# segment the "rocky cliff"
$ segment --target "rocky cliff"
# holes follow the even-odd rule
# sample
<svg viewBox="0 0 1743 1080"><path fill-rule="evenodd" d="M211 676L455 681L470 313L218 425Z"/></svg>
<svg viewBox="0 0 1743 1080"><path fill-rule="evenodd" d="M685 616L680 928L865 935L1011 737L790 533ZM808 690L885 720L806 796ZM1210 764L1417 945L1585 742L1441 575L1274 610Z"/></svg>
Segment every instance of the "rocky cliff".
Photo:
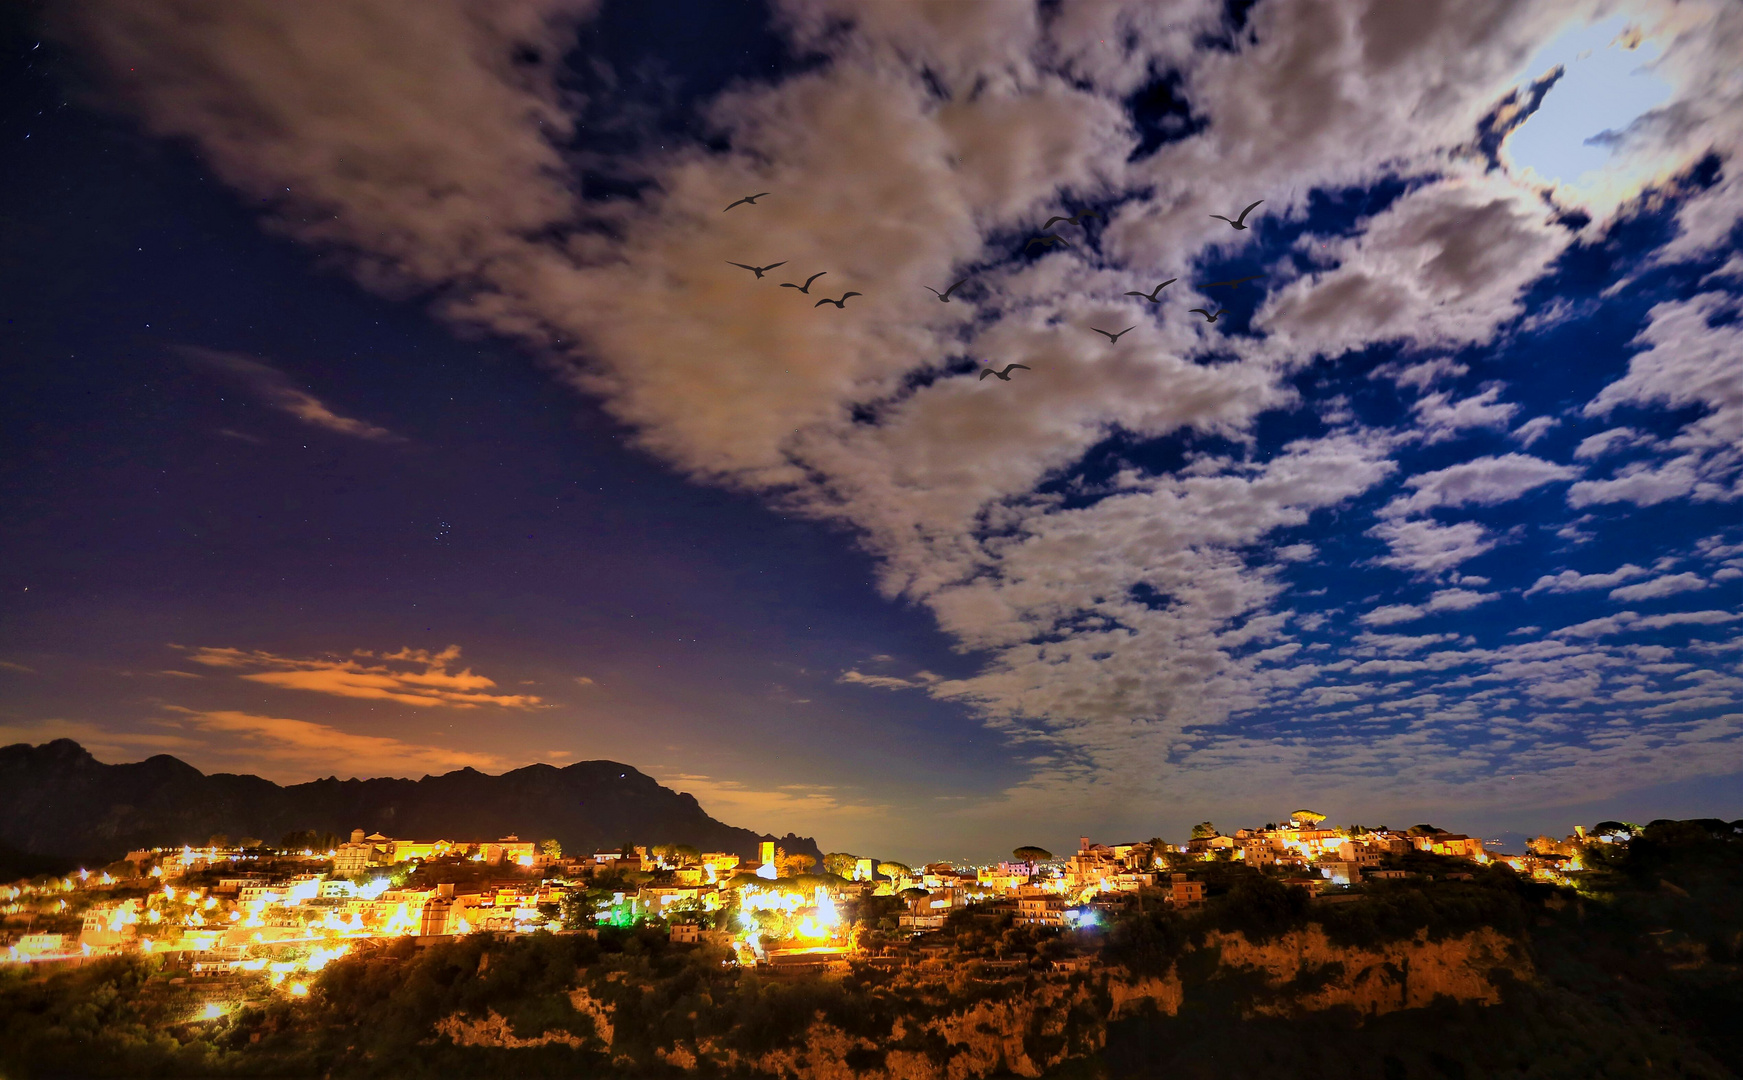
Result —
<svg viewBox="0 0 1743 1080"><path fill-rule="evenodd" d="M600 1052L626 1073L659 1065L714 1072L742 1072L803 1080L970 1080L1003 1075L1038 1077L1067 1060L1097 1053L1105 1043L1107 1023L1143 1013L1175 1017L1196 996L1235 989L1241 1015L1303 1018L1341 1007L1372 1018L1441 1001L1494 1004L1502 1000L1499 979L1530 980L1533 970L1522 944L1488 929L1433 942L1426 935L1368 948L1336 948L1316 926L1258 944L1238 934L1213 934L1163 976L1137 979L1116 968L988 981L940 965L901 971L879 994L888 1030L851 1032L817 1011L796 1037L759 1052L731 1038L677 1035L653 1043L626 1044L616 1038L616 1011L642 1007L636 987L608 972L588 972L568 1000L586 1022L539 1032L514 1031L500 1016L453 1014L438 1022L437 1032L464 1046L514 1048L556 1042Z"/></svg>

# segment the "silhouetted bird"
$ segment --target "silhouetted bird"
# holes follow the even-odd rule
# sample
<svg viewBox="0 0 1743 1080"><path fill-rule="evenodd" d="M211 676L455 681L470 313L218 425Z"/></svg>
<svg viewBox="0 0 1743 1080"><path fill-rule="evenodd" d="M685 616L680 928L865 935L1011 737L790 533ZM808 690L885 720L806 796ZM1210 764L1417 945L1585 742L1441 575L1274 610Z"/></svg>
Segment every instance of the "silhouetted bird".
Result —
<svg viewBox="0 0 1743 1080"><path fill-rule="evenodd" d="M1136 326L1125 329L1116 334L1097 328L1091 328L1093 331L1108 337L1111 342L1115 343L1126 333Z"/></svg>
<svg viewBox="0 0 1743 1080"><path fill-rule="evenodd" d="M771 193L767 192L757 194L744 197L728 205L722 212L728 211L738 205L745 204L756 205L756 200Z"/></svg>
<svg viewBox="0 0 1743 1080"><path fill-rule="evenodd" d="M1059 237L1051 235L1043 235L1031 239L1025 247L1025 252L1036 244L1040 244L1045 247L1062 246L1072 246L1067 242Z"/></svg>
<svg viewBox="0 0 1743 1080"><path fill-rule="evenodd" d="M813 307L819 307L826 303L835 305L840 309L844 309L846 300L851 297L864 295L855 291L845 292L839 300L832 299L825 297L817 302Z"/></svg>
<svg viewBox="0 0 1743 1080"><path fill-rule="evenodd" d="M780 287L787 287L794 288L802 293L807 294L812 283L819 277L823 276L828 272L820 272L813 275L806 280L803 286L791 283L782 283Z"/></svg>
<svg viewBox="0 0 1743 1080"><path fill-rule="evenodd" d="M1206 288L1226 286L1235 286L1241 283L1262 277L1264 275L1251 275L1246 277L1212 283L1208 283L1198 286L1201 288Z"/></svg>
<svg viewBox="0 0 1743 1080"><path fill-rule="evenodd" d="M938 290L923 286L928 291L932 291L938 298L942 302L948 303L952 292L962 284L966 283L969 279L963 279L951 285L943 292L939 294Z"/></svg>
<svg viewBox="0 0 1743 1080"><path fill-rule="evenodd" d="M733 265L754 272L757 278L761 279L766 271L771 270L785 264L785 261L779 262L765 266L759 267L728 261L728 265Z"/></svg>
<svg viewBox="0 0 1743 1080"><path fill-rule="evenodd" d="M1148 294L1138 291L1129 291L1124 294L1142 297L1153 303L1159 303L1159 294L1161 290L1178 279L1169 279L1159 284Z"/></svg>
<svg viewBox="0 0 1743 1080"><path fill-rule="evenodd" d="M1244 230L1248 227L1244 223L1246 217L1256 206L1261 205L1264 200L1259 200L1246 207L1236 219L1230 219L1221 215L1208 215L1214 218L1228 222L1235 230Z"/></svg>
<svg viewBox="0 0 1743 1080"><path fill-rule="evenodd" d="M1011 381L1010 371L1018 369L1027 370L1033 370L1025 365L1013 363L1008 365L1002 370L989 368L983 369L980 376L981 381L989 375L994 376L1003 381Z"/></svg>
<svg viewBox="0 0 1743 1080"><path fill-rule="evenodd" d="M1051 218L1042 226L1043 230L1049 228L1056 222L1062 221L1079 226L1084 218L1093 217L1101 219L1101 215L1092 211L1085 211L1073 217L1055 216Z"/></svg>
<svg viewBox="0 0 1743 1080"><path fill-rule="evenodd" d="M1204 309L1190 309L1191 311L1202 314L1206 317L1208 323L1215 323L1221 315L1227 312L1225 308L1214 314Z"/></svg>

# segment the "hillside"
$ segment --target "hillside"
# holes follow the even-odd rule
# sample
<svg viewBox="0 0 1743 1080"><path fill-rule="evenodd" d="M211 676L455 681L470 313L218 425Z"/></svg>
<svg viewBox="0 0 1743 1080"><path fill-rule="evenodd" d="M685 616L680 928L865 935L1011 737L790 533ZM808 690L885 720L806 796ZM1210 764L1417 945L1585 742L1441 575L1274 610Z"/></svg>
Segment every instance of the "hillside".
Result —
<svg viewBox="0 0 1743 1080"><path fill-rule="evenodd" d="M561 768L539 763L494 776L468 769L418 779L319 780L284 787L254 775L205 774L173 756L159 755L136 763L104 764L73 740L0 747L0 852L93 864L115 860L132 848L202 842L214 834L258 837L271 842L291 831L312 830L345 835L357 827L395 837L481 839L514 834L531 839L555 838L573 852L626 843L682 843L754 857L760 840L776 840L789 851L821 855L812 838L764 835L722 823L708 815L691 795L670 790L628 765L609 761L580 762Z"/></svg>

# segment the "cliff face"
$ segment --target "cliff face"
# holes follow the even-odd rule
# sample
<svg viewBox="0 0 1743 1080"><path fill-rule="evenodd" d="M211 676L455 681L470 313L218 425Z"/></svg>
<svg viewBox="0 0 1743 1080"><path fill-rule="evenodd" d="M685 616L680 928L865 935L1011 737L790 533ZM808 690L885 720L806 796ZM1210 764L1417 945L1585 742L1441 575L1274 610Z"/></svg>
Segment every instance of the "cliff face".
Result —
<svg viewBox="0 0 1743 1080"><path fill-rule="evenodd" d="M583 1040L564 1030L515 1034L493 1014L481 1020L450 1015L437 1030L468 1046L516 1047L557 1040L599 1052L629 1074L649 1064L814 1080L971 1080L1002 1075L1037 1077L1068 1059L1094 1054L1104 1046L1108 1022L1152 1011L1171 1017L1214 984L1238 987L1244 1015L1300 1018L1337 1007L1348 1007L1369 1018L1427 1005L1439 998L1482 1005L1500 1002L1499 972L1528 981L1534 972L1521 944L1489 929L1439 941L1418 938L1364 949L1336 948L1316 925L1257 945L1236 934L1215 934L1161 978L1134 979L1117 969L986 983L943 968L909 970L888 988L901 1004L886 1035L853 1034L817 1015L796 1042L754 1054L713 1038L674 1038L658 1046L628 1047L614 1039L614 1002L626 984L607 977L591 981L568 995L573 1008L591 1021L593 1034Z"/></svg>
<svg viewBox="0 0 1743 1080"><path fill-rule="evenodd" d="M760 840L777 840L789 851L822 856L811 838L764 836L713 820L689 794L672 791L628 765L609 761L581 762L562 768L539 764L492 776L469 769L418 779L321 780L284 787L253 775L207 774L165 754L132 764L104 764L72 740L0 747L0 843L32 854L61 856L97 863L118 859L132 848L202 842L214 834L260 837L270 843L291 830L313 830L345 835L355 828L406 838L492 839L513 833L529 839L555 838L573 852L625 843L682 843L754 857Z"/></svg>

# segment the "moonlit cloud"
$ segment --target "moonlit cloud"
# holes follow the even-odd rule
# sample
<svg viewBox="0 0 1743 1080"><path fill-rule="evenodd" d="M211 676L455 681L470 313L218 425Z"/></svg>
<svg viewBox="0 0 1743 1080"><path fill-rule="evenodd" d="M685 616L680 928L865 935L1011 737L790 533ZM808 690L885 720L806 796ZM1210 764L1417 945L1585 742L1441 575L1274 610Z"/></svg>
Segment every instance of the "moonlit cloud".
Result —
<svg viewBox="0 0 1743 1080"><path fill-rule="evenodd" d="M1459 577L1517 535L1480 516L1561 482L1569 505L1737 499L1743 408L1735 298L1718 290L1654 306L1629 371L1582 408L1586 422L1627 410L1700 409L1701 417L1604 476L1541 451L1463 454L1465 439L1554 447L1558 420L1529 414L1500 380L1465 386L1468 354L1557 319L1528 299L1574 242L1599 235L1627 199L1568 194L1599 218L1569 226L1533 177L1485 167L1480 129L1542 47L1607 4L1260 4L1229 49L1196 46L1225 28L1222 5L1067 5L1047 20L1031 5L786 4L776 27L819 63L776 80L735 82L704 107L713 147L672 140L606 160L573 147L577 110L605 105L565 95L554 72L588 4L144 5L88 0L74 21L151 131L193 141L224 180L267 204L271 227L342 258L370 288L428 292L443 319L517 340L633 430L640 446L681 473L850 528L876 561L883 595L919 605L982 666L964 679L843 673L842 683L926 692L968 707L1027 757L1033 773L1001 803L1041 817L1092 803L1219 790L1232 776L1255 797L1305 772L1356 789L1488 797L1484 769L1501 753L1553 794L1594 782L1646 782L1669 769L1678 711L1709 697L1643 687L1652 718L1611 741L1582 741L1566 723L1525 719L1542 703L1601 714L1630 657L1569 642L1649 629L1719 625L1729 613L1609 614L1493 650L1424 634L1391 648L1373 630L1499 603ZM1724 86L1719 67L1742 18L1722 5L1641 3L1634 18L1658 42L1673 93L1617 143L1620 184L1665 183L1703 157L1696 127L1743 149L1739 124L1689 96ZM498 694L448 653L312 660L203 648L192 659L269 685L421 705L532 707L537 697ZM1366 551L1358 571L1408 582L1334 621L1299 608L1290 588L1318 548L1291 533L1333 516ZM1265 272L1243 329L1189 320L1122 294L1135 281L1180 276L1243 259ZM1398 351L1373 385L1402 395L1395 426L1360 421L1348 407L1304 408L1301 376L1316 364L1381 347ZM1124 102L1158 71L1176 72L1203 129L1148 144ZM782 259L864 293L847 310L814 310L722 263ZM1308 220L1310 194L1402 185L1335 235L1276 236ZM1103 207L1106 223L1038 259L1014 254L1015 241L1067 203ZM1090 485L1086 463L1098 447L1138 448L1189 445L1178 465L1129 465ZM580 200L577 168L605 167L646 184L640 199ZM274 404L309 423L372 439L382 434L284 390ZM1529 594L1643 589L1566 570ZM1735 179L1693 197L1716 221L1743 215ZM1251 727L1283 708L1314 716L1315 739ZM1257 433L1263 417L1302 419L1301 434L1261 455ZM1208 216L1238 206L1265 196L1255 228L1238 234ZM973 374L991 361L1029 364L1021 390ZM921 288L971 275L961 303L927 305ZM1589 436L1573 455L1596 468L1625 438ZM719 212L740 193L778 191L768 213ZM1713 225L1677 211L1685 251L1711 240ZM1463 462L1410 472L1407 454L1458 450ZM832 796L741 791L745 807ZM1513 727L1490 743L1454 737L1482 723ZM1304 637L1335 652L1353 641L1382 655L1320 657ZM1087 326L1136 325L1116 348Z"/></svg>

